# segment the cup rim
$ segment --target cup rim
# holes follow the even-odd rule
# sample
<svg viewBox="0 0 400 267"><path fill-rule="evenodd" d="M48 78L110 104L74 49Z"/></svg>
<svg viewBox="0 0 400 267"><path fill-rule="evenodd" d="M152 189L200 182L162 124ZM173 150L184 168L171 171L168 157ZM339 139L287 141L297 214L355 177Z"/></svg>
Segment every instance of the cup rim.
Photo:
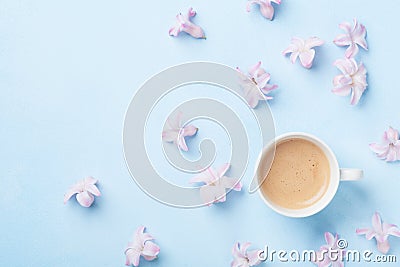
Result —
<svg viewBox="0 0 400 267"><path fill-rule="evenodd" d="M267 206L276 212L287 217L298 218L302 218L311 216L317 214L330 204L336 193L338 189L340 180L340 171L338 163L336 156L328 145L323 141L317 137L311 134L303 132L288 132L275 137L274 141L266 145L262 150L258 158L258 161L256 167L256 176L257 180L259 177L258 173L261 161L265 153L270 147L272 144L276 146L280 141L291 138L298 138L310 141L310 138L313 143L317 145L323 150L325 155L328 159L331 171L329 186L323 197L311 206L301 209L290 209L278 206L274 204L263 195L260 184L258 191L261 198Z"/></svg>

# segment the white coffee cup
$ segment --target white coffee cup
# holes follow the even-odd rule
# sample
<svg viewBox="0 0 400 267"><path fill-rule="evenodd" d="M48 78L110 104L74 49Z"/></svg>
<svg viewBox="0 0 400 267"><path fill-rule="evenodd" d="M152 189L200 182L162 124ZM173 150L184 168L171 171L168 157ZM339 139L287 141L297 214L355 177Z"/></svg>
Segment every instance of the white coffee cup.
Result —
<svg viewBox="0 0 400 267"><path fill-rule="evenodd" d="M330 176L328 188L322 197L315 203L305 208L299 209L289 209L278 205L273 202L259 189L260 196L269 207L275 211L285 216L298 218L311 216L317 213L323 209L331 202L337 191L340 181L352 181L361 179L363 176L363 171L359 169L346 169L339 168L338 162L335 155L329 147L329 146L315 136L306 133L298 132L292 132L281 135L275 138L275 142L272 142L265 147L263 149L259 157L256 172L256 178L262 182L268 172L272 162L276 146L285 141L293 139L300 139L309 141L318 146L324 153L330 165Z"/></svg>

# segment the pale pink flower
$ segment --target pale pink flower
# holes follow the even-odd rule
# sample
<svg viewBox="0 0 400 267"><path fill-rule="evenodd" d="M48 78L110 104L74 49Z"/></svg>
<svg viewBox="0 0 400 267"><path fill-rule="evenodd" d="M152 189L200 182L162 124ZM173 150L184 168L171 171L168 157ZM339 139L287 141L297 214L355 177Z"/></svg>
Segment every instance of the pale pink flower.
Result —
<svg viewBox="0 0 400 267"><path fill-rule="evenodd" d="M281 0L248 0L246 8L247 12L249 12L251 11L251 7L254 3L255 4L259 5L260 11L262 15L266 18L270 20L272 20L274 15L274 8L272 4L272 2L278 4L278 6L281 2Z"/></svg>
<svg viewBox="0 0 400 267"><path fill-rule="evenodd" d="M97 179L96 179L92 177L88 177L73 185L67 192L64 197L64 204L74 195L76 194L76 198L79 204L84 207L90 207L94 201L94 196L100 196L101 194L99 190L95 184L97 183Z"/></svg>
<svg viewBox="0 0 400 267"><path fill-rule="evenodd" d="M388 238L390 235L400 237L400 229L396 225L387 223L382 221L379 213L376 211L372 217L372 228L356 229L356 233L360 235L365 235L366 239L370 240L375 237L378 249L382 253L386 255L390 248L390 246Z"/></svg>
<svg viewBox="0 0 400 267"><path fill-rule="evenodd" d="M346 96L351 94L351 105L356 105L359 101L363 93L367 87L366 77L367 71L362 63L358 64L357 63L354 58L343 58L335 61L334 64L342 73L342 74L335 76L333 82L334 88L332 92L340 96Z"/></svg>
<svg viewBox="0 0 400 267"><path fill-rule="evenodd" d="M204 185L200 187L200 195L203 200L206 204L210 205L214 203L223 202L226 200L226 189L232 189L236 191L240 191L242 186L239 180L225 176L226 171L230 168L230 164L226 163L216 170L210 167L196 176L190 180L190 183L203 183Z"/></svg>
<svg viewBox="0 0 400 267"><path fill-rule="evenodd" d="M132 265L138 267L139 265L141 255L145 260L150 261L156 259L158 254L159 254L160 250L159 246L152 242L154 239L150 234L144 233L145 227L141 225L136 231L133 238L133 242L129 242L127 247L125 251L126 259L126 265L130 267Z"/></svg>
<svg viewBox="0 0 400 267"><path fill-rule="evenodd" d="M171 115L167 120L166 124L166 128L162 133L162 140L166 142L171 142L175 143L178 147L179 148L185 151L189 151L185 141L185 137L190 136L192 136L196 134L198 130L199 129L192 125L187 125L183 127L182 126L182 121L181 123L183 113L182 112L178 112L178 113L175 117L171 117Z"/></svg>
<svg viewBox="0 0 400 267"><path fill-rule="evenodd" d="M242 244L241 245L238 241L233 247L232 252L233 257L233 261L231 263L231 267L249 267L258 265L262 262L259 259L258 255L263 251L259 250L254 250L248 251L248 249L251 245L250 241Z"/></svg>
<svg viewBox="0 0 400 267"><path fill-rule="evenodd" d="M334 43L339 46L349 46L344 55L348 58L352 58L357 54L359 50L358 45L367 50L368 50L366 39L365 40L366 34L366 29L364 25L359 23L354 18L353 26L348 22L339 23L339 27L345 31L345 34L340 34L334 39Z"/></svg>
<svg viewBox="0 0 400 267"><path fill-rule="evenodd" d="M248 103L250 107L255 108L260 100L269 100L274 98L267 95L279 86L273 85L268 83L270 79L270 74L265 71L261 66L261 60L256 64L250 68L247 75L244 73L237 67L237 69L242 75L249 77L243 81L242 86L244 93L244 97Z"/></svg>
<svg viewBox="0 0 400 267"><path fill-rule="evenodd" d="M283 55L285 55L289 53L291 53L290 58L292 63L294 64L298 56L300 59L300 61L303 67L311 69L315 54L315 49L314 51L313 47L321 46L325 42L317 37L311 37L305 40L297 37L293 37L290 45L283 51Z"/></svg>
<svg viewBox="0 0 400 267"><path fill-rule="evenodd" d="M320 250L316 252L316 257L313 262L319 267L326 267L330 266L335 267L343 267L344 265L345 250L341 247L338 246L339 238L338 234L334 235L329 232L324 233L326 244L320 247ZM329 251L333 251L332 253Z"/></svg>
<svg viewBox="0 0 400 267"><path fill-rule="evenodd" d="M389 127L389 130L384 132L381 144L375 143L373 143L369 145L371 150L377 154L378 158L383 159L384 159L388 162L390 162L400 160L400 147L399 132L391 127Z"/></svg>
<svg viewBox="0 0 400 267"><path fill-rule="evenodd" d="M174 36L176 37L182 31L187 33L196 38L206 39L203 29L197 25L196 25L190 21L190 18L194 17L197 13L192 9L194 8L189 8L189 9L186 15L184 15L180 13L176 16L176 25L169 30L169 35Z"/></svg>

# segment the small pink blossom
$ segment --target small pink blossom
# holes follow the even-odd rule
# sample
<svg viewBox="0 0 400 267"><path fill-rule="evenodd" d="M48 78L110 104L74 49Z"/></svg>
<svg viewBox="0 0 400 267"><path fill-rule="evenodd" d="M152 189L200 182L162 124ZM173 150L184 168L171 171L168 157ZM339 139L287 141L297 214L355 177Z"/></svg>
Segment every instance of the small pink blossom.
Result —
<svg viewBox="0 0 400 267"><path fill-rule="evenodd" d="M198 130L199 129L192 125L189 125L182 127L182 121L181 123L183 113L182 112L178 112L178 113L175 117L171 117L171 115L167 120L166 124L166 128L162 133L162 140L166 142L171 142L175 143L178 147L184 151L188 151L188 148L185 141L185 137L190 136L192 136L196 134Z"/></svg>
<svg viewBox="0 0 400 267"><path fill-rule="evenodd" d="M340 240L338 234L334 235L329 232L325 232L325 237L326 245L321 246L319 251L316 252L316 257L313 262L319 267L326 267L330 266L335 267L343 267L344 265L345 250L342 247L338 246L338 244ZM329 251L333 251L332 253Z"/></svg>
<svg viewBox="0 0 400 267"><path fill-rule="evenodd" d="M251 243L247 242L241 245L238 241L233 247L232 251L233 259L232 264L231 262L231 267L249 267L258 265L262 262L259 259L258 255L263 251L259 250L254 250L248 251L248 249L251 245Z"/></svg>
<svg viewBox="0 0 400 267"><path fill-rule="evenodd" d="M382 253L386 255L390 248L390 246L388 238L390 235L400 237L400 229L396 225L387 223L382 221L379 213L376 211L372 217L372 228L368 228L356 229L356 233L359 235L365 235L366 239L370 240L375 237L378 249Z"/></svg>
<svg viewBox="0 0 400 267"><path fill-rule="evenodd" d="M342 74L335 76L333 81L334 89L331 91L335 94L341 96L346 96L351 94L351 105L356 105L359 101L362 95L367 87L366 77L367 71L362 63L358 64L357 63L354 58L343 58L335 61L334 64L342 73Z"/></svg>
<svg viewBox="0 0 400 267"><path fill-rule="evenodd" d="M74 195L76 194L76 198L79 204L84 207L90 207L94 201L94 196L100 196L101 194L99 190L95 184L97 183L97 179L96 179L92 177L88 177L73 185L67 192L65 195L64 200L64 204Z"/></svg>
<svg viewBox="0 0 400 267"><path fill-rule="evenodd" d="M195 38L207 39L206 38L203 29L190 21L190 18L194 17L197 13L192 9L194 8L189 8L188 12L185 16L180 13L176 16L176 21L177 19L176 25L169 30L169 35L174 36L176 37L182 31L187 33Z"/></svg>
<svg viewBox="0 0 400 267"><path fill-rule="evenodd" d="M283 51L283 55L285 55L289 53L291 53L290 58L292 63L294 64L298 56L300 59L300 61L303 67L307 68L311 68L315 55L315 51L313 47L321 46L325 42L317 37L311 37L305 40L302 39L297 37L293 37L290 45Z"/></svg>
<svg viewBox="0 0 400 267"><path fill-rule="evenodd" d="M261 61L260 61L248 70L248 75L244 74L237 66L237 70L242 74L249 78L244 80L242 85L244 92L244 97L248 103L250 107L255 108L260 100L269 100L274 98L267 95L279 86L273 85L268 83L270 79L270 74L265 71L261 66ZM248 83L250 79L251 83Z"/></svg>
<svg viewBox="0 0 400 267"><path fill-rule="evenodd" d="M232 189L236 191L240 191L242 187L241 182L237 179L231 178L224 176L227 171L230 167L230 163L226 163L216 170L210 167L196 176L190 180L190 183L201 183L205 184L200 188L200 195L204 202L209 205L220 202L225 202L226 198L226 189Z"/></svg>
<svg viewBox="0 0 400 267"><path fill-rule="evenodd" d="M250 0L247 2L246 11L249 12L251 11L251 7L254 3L255 4L259 5L260 11L262 15L266 18L270 20L272 20L274 16L274 8L272 4L272 2L278 4L278 6L281 2L281 0Z"/></svg>
<svg viewBox="0 0 400 267"><path fill-rule="evenodd" d="M345 31L345 34L340 34L334 39L334 43L339 46L349 46L344 55L348 58L352 58L357 54L359 50L358 46L360 46L366 50L368 50L366 39L365 40L366 34L366 29L364 25L359 23L354 18L353 26L348 22L339 23L339 27Z"/></svg>
<svg viewBox="0 0 400 267"><path fill-rule="evenodd" d="M384 159L388 162L396 161L400 160L400 147L399 132L391 127L389 127L388 131L385 131L383 135L381 144L375 143L373 143L369 145L371 150L377 154L378 158L383 159Z"/></svg>
<svg viewBox="0 0 400 267"><path fill-rule="evenodd" d="M152 242L154 239L150 234L144 233L145 227L141 225L136 231L133 238L133 242L129 242L127 247L125 251L126 259L126 265L130 267L132 265L138 267L139 265L141 255L145 260L150 261L156 259L158 254L159 254L160 250L159 246Z"/></svg>

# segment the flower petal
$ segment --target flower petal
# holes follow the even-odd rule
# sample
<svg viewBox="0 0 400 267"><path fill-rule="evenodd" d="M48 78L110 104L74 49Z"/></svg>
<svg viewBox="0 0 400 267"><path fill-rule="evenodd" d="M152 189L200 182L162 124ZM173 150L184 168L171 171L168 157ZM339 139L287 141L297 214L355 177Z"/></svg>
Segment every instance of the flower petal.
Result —
<svg viewBox="0 0 400 267"><path fill-rule="evenodd" d="M92 184L88 184L87 186L86 184L86 190L90 193L96 196L101 196L101 192L99 190L96 185Z"/></svg>
<svg viewBox="0 0 400 267"><path fill-rule="evenodd" d="M355 43L356 43L362 47L366 50L368 50L367 43L365 39L366 33L366 29L364 25L360 23L359 24L355 18L354 21L354 29L352 33L352 37Z"/></svg>
<svg viewBox="0 0 400 267"><path fill-rule="evenodd" d="M365 90L358 88L360 87L353 87L352 93L351 96L351 100L350 104L353 105L359 104L358 103L359 101L364 91Z"/></svg>
<svg viewBox="0 0 400 267"><path fill-rule="evenodd" d="M192 136L196 134L198 130L198 128L192 125L188 125L183 128L182 129L181 133L183 137L190 136Z"/></svg>
<svg viewBox="0 0 400 267"><path fill-rule="evenodd" d="M98 180L91 176L89 176L85 178L84 181L86 185L90 184L93 185L97 183L98 181Z"/></svg>
<svg viewBox="0 0 400 267"><path fill-rule="evenodd" d="M320 46L324 44L324 41L319 38L314 36L315 37L311 37L305 40L305 48L310 49L317 46Z"/></svg>
<svg viewBox="0 0 400 267"><path fill-rule="evenodd" d="M187 22L183 25L182 30L183 31L189 34L193 37L196 38L205 39L205 34L203 30L200 26L193 24L195 23L189 22Z"/></svg>
<svg viewBox="0 0 400 267"><path fill-rule="evenodd" d="M399 140L399 132L391 127L390 126L387 132L387 138L392 142Z"/></svg>
<svg viewBox="0 0 400 267"><path fill-rule="evenodd" d="M387 240L383 242L378 242L377 240L377 247L380 252L384 254L387 254L390 248L390 245L388 240Z"/></svg>
<svg viewBox="0 0 400 267"><path fill-rule="evenodd" d="M154 260L157 256L159 254L160 250L159 246L155 244L155 243L151 241L147 241L145 244L141 254L145 259L149 261Z"/></svg>
<svg viewBox="0 0 400 267"><path fill-rule="evenodd" d="M400 237L400 230L397 225L393 224L389 224L385 222L383 222L382 225L383 233L387 235L391 235L393 236Z"/></svg>
<svg viewBox="0 0 400 267"><path fill-rule="evenodd" d="M278 85L268 84L267 84L262 88L261 89L262 93L265 95L270 94L268 93L278 88ZM265 99L271 98L272 100L272 97L268 97Z"/></svg>
<svg viewBox="0 0 400 267"><path fill-rule="evenodd" d="M346 96L350 94L351 92L351 86L347 85L346 85L344 86L343 86L332 89L332 92L337 95L342 96Z"/></svg>
<svg viewBox="0 0 400 267"><path fill-rule="evenodd" d="M225 163L216 170L218 177L220 177L224 176L226 172L227 172L230 167L230 163Z"/></svg>
<svg viewBox="0 0 400 267"><path fill-rule="evenodd" d="M357 54L359 50L358 46L354 43L351 43L349 47L346 49L345 56L348 58L353 58Z"/></svg>
<svg viewBox="0 0 400 267"><path fill-rule="evenodd" d="M289 54L287 53L292 53L296 51L298 51L298 47L295 45L291 43L282 53L284 55Z"/></svg>
<svg viewBox="0 0 400 267"><path fill-rule="evenodd" d="M185 139L182 135L179 135L178 138L178 147L182 150L187 152L189 150L186 144Z"/></svg>
<svg viewBox="0 0 400 267"><path fill-rule="evenodd" d="M290 55L290 59L293 65L296 61L296 60L300 53L296 51L294 52Z"/></svg>
<svg viewBox="0 0 400 267"><path fill-rule="evenodd" d="M67 201L74 195L80 192L81 190L81 188L76 185L74 185L74 186L70 188L67 192L64 197L64 203L65 205Z"/></svg>
<svg viewBox="0 0 400 267"><path fill-rule="evenodd" d="M262 15L266 18L270 20L272 20L274 15L274 8L269 1L264 1L266 2L259 2L260 7L260 11Z"/></svg>
<svg viewBox="0 0 400 267"><path fill-rule="evenodd" d="M177 139L179 132L178 130L174 130L168 129L169 130L164 130L162 133L162 140L166 142L177 142Z"/></svg>
<svg viewBox="0 0 400 267"><path fill-rule="evenodd" d="M260 89L265 87L268 82L270 79L270 74L265 72L264 70L264 73L258 76L257 79L257 85Z"/></svg>
<svg viewBox="0 0 400 267"><path fill-rule="evenodd" d="M329 232L325 232L325 236L324 234L326 242L330 247L333 247L335 244L335 240L336 240L334 236Z"/></svg>
<svg viewBox="0 0 400 267"><path fill-rule="evenodd" d="M370 149L374 152L378 154L385 153L387 150L388 152L389 147L387 146L383 146L379 144L375 143L373 143L369 145Z"/></svg>
<svg viewBox="0 0 400 267"><path fill-rule="evenodd" d="M249 77L252 78L256 78L257 75L259 70L260 70L260 67L262 63L260 60L258 63L257 63L249 69L248 74L249 72Z"/></svg>
<svg viewBox="0 0 400 267"><path fill-rule="evenodd" d="M193 17L196 15L196 10L195 12L191 6L188 11L187 16L188 18Z"/></svg>
<svg viewBox="0 0 400 267"><path fill-rule="evenodd" d="M239 242L236 242L233 247L232 250L232 254L234 257L235 258L243 257L246 255L243 255L243 254L239 248L240 245Z"/></svg>
<svg viewBox="0 0 400 267"><path fill-rule="evenodd" d="M312 64L315 55L315 51L314 49L310 49L305 51L304 51L300 53L299 57L302 64L305 68L311 68Z"/></svg>
<svg viewBox="0 0 400 267"><path fill-rule="evenodd" d="M352 41L348 34L341 34L339 35L335 38L333 42L338 46L345 46L350 45Z"/></svg>
<svg viewBox="0 0 400 267"><path fill-rule="evenodd" d="M355 73L356 72L358 68L356 62L353 58L349 59L350 58L343 58L335 61L334 64L343 74L347 75L351 75Z"/></svg>
<svg viewBox="0 0 400 267"><path fill-rule="evenodd" d="M90 193L86 191L85 191L78 193L76 196L76 198L80 205L84 207L90 207L94 201L94 196Z"/></svg>
<svg viewBox="0 0 400 267"><path fill-rule="evenodd" d="M228 189L232 189L236 191L240 191L242 187L242 186L239 180L232 178L224 176L220 178L221 183L224 188Z"/></svg>
<svg viewBox="0 0 400 267"><path fill-rule="evenodd" d="M248 89L244 96L245 99L251 108L253 108L257 107L258 103L260 100L264 100L264 97L261 92L255 85L251 86L251 89Z"/></svg>
<svg viewBox="0 0 400 267"><path fill-rule="evenodd" d="M380 214L377 212L375 212L372 217L372 225L375 232L381 232L382 230L382 226Z"/></svg>
<svg viewBox="0 0 400 267"><path fill-rule="evenodd" d="M247 257L249 262L249 266L255 266L260 264L262 262L259 259L260 250L251 250L253 251L248 251L247 253Z"/></svg>
<svg viewBox="0 0 400 267"><path fill-rule="evenodd" d="M377 234L374 230L370 229L370 231L366 233L366 238L367 240L371 240L373 238L377 236Z"/></svg>
<svg viewBox="0 0 400 267"><path fill-rule="evenodd" d="M131 266L132 265L137 267L138 265L139 267L140 257L140 253L132 249L127 249L125 252L126 257L126 261L125 265L127 266Z"/></svg>
<svg viewBox="0 0 400 267"><path fill-rule="evenodd" d="M206 204L211 205L212 203L219 202L224 202L226 193L223 187L219 186L211 185L205 185L200 188L200 196L204 202Z"/></svg>
<svg viewBox="0 0 400 267"><path fill-rule="evenodd" d="M395 149L389 148L388 153L386 155L386 161L388 162L392 162L397 160L397 154Z"/></svg>
<svg viewBox="0 0 400 267"><path fill-rule="evenodd" d="M365 235L370 232L370 229L366 228L359 228L361 229L356 229L356 234L359 235Z"/></svg>

